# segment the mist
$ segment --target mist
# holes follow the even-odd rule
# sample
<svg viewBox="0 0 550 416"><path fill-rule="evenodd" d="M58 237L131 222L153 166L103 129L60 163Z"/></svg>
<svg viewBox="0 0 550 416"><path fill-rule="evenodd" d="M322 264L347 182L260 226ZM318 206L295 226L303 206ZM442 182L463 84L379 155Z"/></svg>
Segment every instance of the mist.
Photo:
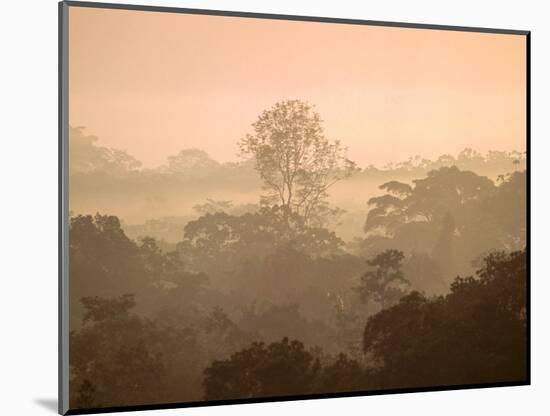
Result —
<svg viewBox="0 0 550 416"><path fill-rule="evenodd" d="M239 162L219 162L200 148L182 149L156 168L148 168L126 151L99 145L100 140L84 127L70 127L70 189L71 363L72 375L71 406L79 408L273 396L519 380L525 376L525 330L526 158L522 152L492 150L483 154L470 148L430 160L418 154L402 162L389 161L382 166L357 166L347 148L325 136L321 118L306 101L284 100L265 110L235 147ZM461 341L462 359L456 360L444 354L448 344ZM504 345L489 346L487 339L508 339ZM237 383L245 372L250 380Z"/></svg>

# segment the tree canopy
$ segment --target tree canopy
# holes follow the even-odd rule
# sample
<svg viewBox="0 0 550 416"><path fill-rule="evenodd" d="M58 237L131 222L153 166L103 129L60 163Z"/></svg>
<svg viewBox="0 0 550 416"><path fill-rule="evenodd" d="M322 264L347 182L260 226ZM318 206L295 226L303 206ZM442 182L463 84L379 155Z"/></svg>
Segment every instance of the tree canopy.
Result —
<svg viewBox="0 0 550 416"><path fill-rule="evenodd" d="M405 256L401 251L395 250L386 250L366 262L371 268L361 276L361 285L356 288L365 303L372 299L379 304L382 309L395 303L405 294L411 283L404 277L402 269L402 262Z"/></svg>
<svg viewBox="0 0 550 416"><path fill-rule="evenodd" d="M372 355L379 365L376 377L385 389L405 386L456 385L468 383L482 383L497 379L503 381L525 380L526 374L526 360L516 357L525 357L527 344L526 337L526 251L519 251L508 254L500 252L494 253L485 258L483 267L477 271L476 277L457 278L453 283L449 295L429 298L417 292L412 292L393 307L380 312L369 319L365 328L363 340L364 351Z"/></svg>
<svg viewBox="0 0 550 416"><path fill-rule="evenodd" d="M253 156L258 171L268 192L263 198L263 202L269 205L279 205L284 212L299 214L308 223L322 224L324 218L331 213L326 201L328 189L337 182L350 176L356 169L355 164L345 156L345 150L339 141L330 142L324 135L320 117L308 103L298 100L287 100L276 103L272 108L263 112L252 126L254 132L240 141L241 153L246 156Z"/></svg>
<svg viewBox="0 0 550 416"><path fill-rule="evenodd" d="M526 191L525 172L514 172L503 177L499 184L470 171L462 171L454 166L431 171L425 178L412 180L412 185L396 181L387 182L379 187L387 193L369 199L369 210L364 228L367 236L362 243L362 251L371 255L391 248L411 253L420 247L436 261L442 272L461 271L469 270L472 259L495 250L519 250L525 243L526 216L525 211Z"/></svg>
<svg viewBox="0 0 550 416"><path fill-rule="evenodd" d="M527 230L525 157L517 152L490 152L484 156L471 149L431 161L418 157L382 168L369 167L350 178L356 170L342 145L325 137L320 117L309 103L288 99L263 112L239 145L245 162L217 162L201 149L183 149L158 168L141 168L128 154L101 146L81 128L71 129L71 191L72 195L69 234L71 408L86 409L98 407L329 393L526 380L527 374ZM334 219L338 209L356 206L341 217L350 233L344 233ZM79 212L117 213L83 215Z"/></svg>

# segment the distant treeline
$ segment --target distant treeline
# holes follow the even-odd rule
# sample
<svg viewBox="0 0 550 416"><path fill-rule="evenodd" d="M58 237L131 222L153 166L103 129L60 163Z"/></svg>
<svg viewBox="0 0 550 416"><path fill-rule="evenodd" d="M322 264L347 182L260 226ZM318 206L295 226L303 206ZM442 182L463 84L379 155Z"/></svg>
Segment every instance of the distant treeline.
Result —
<svg viewBox="0 0 550 416"><path fill-rule="evenodd" d="M214 160L204 151L197 149L182 150L179 154L168 157L166 164L154 169L143 168L141 163L126 152L97 145L98 138L87 134L84 128L70 128L70 174L71 210L75 213L98 212L117 212L124 222L125 230L134 238L149 235L168 243L176 243L182 237L182 226L205 212L194 208L214 202L210 208L230 213L250 212L259 209L258 201L262 188L262 181L254 167L252 158L239 162L221 163ZM511 152L491 151L483 155L470 149L465 149L456 156L444 155L433 161L416 156L404 162L392 164L382 167L369 166L360 168L350 177L334 186L329 197L329 203L340 210L340 217L330 225L345 241L361 236L361 230L368 210L367 200L380 194L379 185L393 180L409 183L433 170L454 166L462 170L471 171L497 182L504 180L506 174L525 170L525 155L516 151ZM228 202L233 206L222 205Z"/></svg>
<svg viewBox="0 0 550 416"><path fill-rule="evenodd" d="M206 151L194 148L190 149L183 149L176 155L168 156L165 164L155 168L144 168L141 162L125 151L98 145L98 136L88 135L84 127L70 127L70 164L71 175L88 173L88 174L101 172L114 175L133 173L163 174L168 175L173 174L187 176L195 180L212 175L222 178L222 174L241 170L246 173L242 176L254 173L252 160L245 160L241 162L219 162L211 158ZM463 170L472 170L486 175L486 172L507 172L512 169L521 170L525 168L525 153L517 151L488 151L485 155L467 147L455 156L448 154L442 155L435 160L430 160L418 155L411 157L407 161L389 163L381 167L372 165L360 167L360 172L369 175L383 175L391 172L395 174L408 173L419 176L431 170L447 166L456 166ZM255 174L255 181L259 180Z"/></svg>

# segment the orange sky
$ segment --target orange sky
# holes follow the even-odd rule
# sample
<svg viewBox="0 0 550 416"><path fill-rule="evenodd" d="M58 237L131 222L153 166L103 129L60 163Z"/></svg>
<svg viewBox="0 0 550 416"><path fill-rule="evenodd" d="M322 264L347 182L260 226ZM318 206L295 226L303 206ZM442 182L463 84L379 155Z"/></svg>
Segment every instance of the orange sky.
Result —
<svg viewBox="0 0 550 416"><path fill-rule="evenodd" d="M69 65L70 123L74 126L86 126L88 132L99 137L101 145L125 149L150 167L162 164L168 156L186 148L197 147L205 150L220 161L237 160L237 141L247 133L260 112L282 99L302 99L314 104L323 119L327 138L341 140L349 149L349 157L361 166L400 161L417 154L432 158L444 153L455 154L467 146L483 152L490 150L525 150L525 36L504 35L319 23L85 8L70 6Z"/></svg>

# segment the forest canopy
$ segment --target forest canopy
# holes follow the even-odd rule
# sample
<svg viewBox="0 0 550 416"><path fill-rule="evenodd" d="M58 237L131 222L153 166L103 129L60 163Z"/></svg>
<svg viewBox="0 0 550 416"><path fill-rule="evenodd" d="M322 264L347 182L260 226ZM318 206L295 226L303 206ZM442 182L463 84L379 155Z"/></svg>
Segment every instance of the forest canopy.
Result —
<svg viewBox="0 0 550 416"><path fill-rule="evenodd" d="M490 151L485 156L471 149L430 160L419 157L381 167L357 167L338 139L326 136L321 118L310 103L285 99L262 112L236 145L242 157L238 162L218 162L200 148L181 149L161 166L147 169L127 152L103 146L82 127L70 128L70 226L69 231L71 408L87 409L104 407L303 395L482 383L521 382L527 379L527 175L523 153Z"/></svg>

